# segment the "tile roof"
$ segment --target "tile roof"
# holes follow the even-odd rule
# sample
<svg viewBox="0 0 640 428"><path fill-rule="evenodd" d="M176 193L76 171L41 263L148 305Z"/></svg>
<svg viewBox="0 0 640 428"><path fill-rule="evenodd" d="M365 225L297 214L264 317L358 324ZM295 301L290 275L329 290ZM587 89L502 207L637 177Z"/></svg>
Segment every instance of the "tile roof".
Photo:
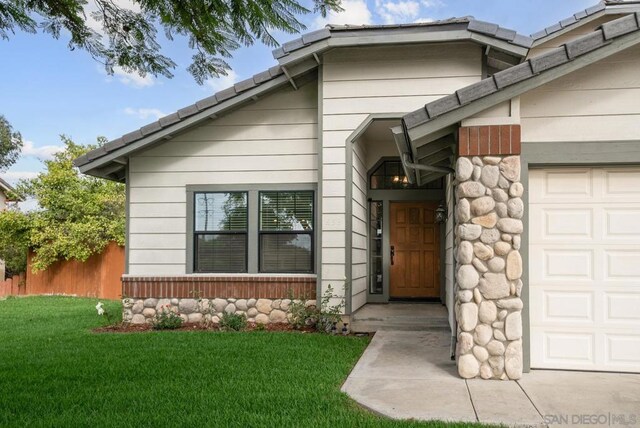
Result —
<svg viewBox="0 0 640 428"><path fill-rule="evenodd" d="M248 79L239 82L230 87L220 91L191 105L185 107L154 122L140 128L121 137L107 143L103 146L88 153L74 160L74 165L79 167L87 164L101 157L122 147L132 143L181 121L202 111L234 97L248 90L270 81L283 74L282 68L278 65L255 75Z"/></svg>
<svg viewBox="0 0 640 428"><path fill-rule="evenodd" d="M470 32L489 36L509 43L520 47L529 48L533 42L532 38L519 34L513 30L507 29L495 24L477 20L472 17L462 17L422 23L379 25L328 25L324 28L304 35L287 43L272 51L273 57L278 60L296 51L319 41L331 38L332 34L349 31L376 30L386 30L416 28L434 28L457 25Z"/></svg>
<svg viewBox="0 0 640 428"><path fill-rule="evenodd" d="M114 151L171 126L187 118L251 89L274 79L284 73L280 65L276 65L263 72L257 74L230 87L170 114L110 142L74 160L74 164L79 167L86 165ZM298 38L284 44L279 48L273 51L274 57L278 59L287 55L292 52L322 40L332 37L332 33L340 34L346 32L365 30L388 30L409 28L426 29L447 27L447 29L454 29L463 28L473 33L486 35L518 46L527 48L532 44L533 40L498 25L476 20L471 17L463 17L423 23L388 25L363 25L359 26L345 25L330 25L320 30L305 34Z"/></svg>
<svg viewBox="0 0 640 428"><path fill-rule="evenodd" d="M640 30L640 11L604 24L594 32L571 41L549 52L527 60L522 63L499 72L490 77L461 89L450 95L444 97L425 105L425 107L403 116L404 127L409 130L470 103L500 91L509 86L526 80L555 67L568 63L583 55L609 44L612 40L627 34Z"/></svg>
<svg viewBox="0 0 640 428"><path fill-rule="evenodd" d="M636 0L604 0L593 6L578 12L573 15L535 33L530 36L535 41L537 41L562 30L566 28L574 25L589 17L595 15L608 9L615 10L615 6L636 5L640 5L640 1Z"/></svg>

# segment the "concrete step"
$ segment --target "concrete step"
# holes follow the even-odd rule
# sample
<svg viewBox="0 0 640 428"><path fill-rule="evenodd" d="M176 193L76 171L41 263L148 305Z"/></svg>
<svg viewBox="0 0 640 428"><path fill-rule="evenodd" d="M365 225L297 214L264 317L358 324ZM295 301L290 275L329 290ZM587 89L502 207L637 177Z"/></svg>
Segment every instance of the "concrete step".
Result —
<svg viewBox="0 0 640 428"><path fill-rule="evenodd" d="M354 332L374 332L380 330L417 331L433 331L450 330L449 326L447 312L445 307L439 304L415 304L391 303L389 304L369 304L352 314L350 328Z"/></svg>
<svg viewBox="0 0 640 428"><path fill-rule="evenodd" d="M367 333L379 331L450 331L450 328L447 323L444 325L436 325L413 323L376 322L368 321L362 321L352 321L349 326L351 331L355 333Z"/></svg>

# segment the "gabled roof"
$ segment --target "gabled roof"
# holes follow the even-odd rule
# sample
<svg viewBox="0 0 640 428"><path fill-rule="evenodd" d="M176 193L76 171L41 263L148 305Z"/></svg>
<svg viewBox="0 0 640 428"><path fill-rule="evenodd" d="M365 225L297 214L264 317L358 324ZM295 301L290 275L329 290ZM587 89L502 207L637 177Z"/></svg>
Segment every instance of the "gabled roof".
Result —
<svg viewBox="0 0 640 428"><path fill-rule="evenodd" d="M7 195L10 193L14 193L15 195L15 190L11 185L1 178L0 179L0 191L1 191ZM19 201L22 200L18 198L17 200Z"/></svg>
<svg viewBox="0 0 640 428"><path fill-rule="evenodd" d="M324 28L304 35L284 44L272 52L274 58L282 64L293 53L310 46L316 46L315 50L306 54L310 55L326 46L318 43L329 39L353 41L358 35L371 36L377 33L382 33L386 36L396 33L420 32L424 34L448 31L461 31L490 37L498 41L506 42L507 51L509 45L513 45L513 53L522 53L521 47L527 49L533 44L533 39L519 34L515 31L501 27L495 24L477 20L472 17L464 17L421 23L382 25L328 25Z"/></svg>
<svg viewBox="0 0 640 428"><path fill-rule="evenodd" d="M221 91L112 141L76 159L74 163L84 173L120 181L124 180L124 159L129 153L168 138L174 134L227 111L273 89L290 83L295 86L294 78L315 69L320 61L318 55L328 48L340 46L359 46L382 45L393 43L443 42L452 41L471 41L496 48L497 61L508 66L518 62L526 55L533 40L497 25L465 17L432 22L400 25L332 26L306 34L299 38L285 44L273 52L279 64ZM499 52L506 52L501 57Z"/></svg>
<svg viewBox="0 0 640 428"><path fill-rule="evenodd" d="M581 24L591 21L607 14L618 14L627 13L631 11L640 10L640 1L636 0L604 0L593 6L578 12L569 17L543 29L529 36L533 39L533 46L536 46L549 40L565 32L577 27Z"/></svg>
<svg viewBox="0 0 640 428"><path fill-rule="evenodd" d="M594 32L571 41L542 55L529 59L518 65L497 73L490 77L461 89L452 94L434 101L415 111L404 116L402 121L407 139L410 143L456 123L463 119L521 94L555 79L636 44L640 42L640 11L606 23Z"/></svg>

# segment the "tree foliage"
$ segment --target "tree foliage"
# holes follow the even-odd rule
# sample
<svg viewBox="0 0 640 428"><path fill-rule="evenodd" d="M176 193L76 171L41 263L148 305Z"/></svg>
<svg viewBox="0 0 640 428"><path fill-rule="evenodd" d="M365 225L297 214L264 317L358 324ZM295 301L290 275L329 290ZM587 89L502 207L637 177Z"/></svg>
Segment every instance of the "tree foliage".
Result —
<svg viewBox="0 0 640 428"><path fill-rule="evenodd" d="M116 66L121 67L126 71L171 77L176 64L161 53L157 30L162 28L167 39L173 40L174 35L187 36L189 47L193 50L192 63L188 69L198 83L225 73L230 68L225 59L230 58L232 51L243 45L248 46L259 40L270 46L278 45L271 32L278 31L293 33L306 29L296 16L319 12L324 17L328 11L341 11L340 0L313 0L312 10L293 0L133 0L129 2L112 0L0 0L0 37L6 38L17 29L34 33L39 28L58 39L64 30L70 34L69 48L73 50L77 48L86 50L96 59L103 63L108 73L113 73ZM97 25L88 22L88 16L94 19ZM127 3L134 8L123 7Z"/></svg>
<svg viewBox="0 0 640 428"><path fill-rule="evenodd" d="M23 146L23 141L20 133L14 130L11 125L4 116L0 115L0 171L5 171L7 168L15 163L19 157ZM0 19L0 27L2 21Z"/></svg>
<svg viewBox="0 0 640 428"><path fill-rule="evenodd" d="M86 261L91 255L102 252L109 242L114 241L124 246L125 232L125 192L122 184L83 175L73 166L72 161L97 146L81 146L63 136L64 151L57 153L53 160L45 161L45 171L34 178L20 182L16 189L17 193L26 198L34 198L38 203L40 208L26 213L14 210L10 210L0 214L0 242L15 242L13 252L25 253L28 247L34 251L32 262L33 270L43 270L60 259ZM10 251L0 249L0 259Z"/></svg>

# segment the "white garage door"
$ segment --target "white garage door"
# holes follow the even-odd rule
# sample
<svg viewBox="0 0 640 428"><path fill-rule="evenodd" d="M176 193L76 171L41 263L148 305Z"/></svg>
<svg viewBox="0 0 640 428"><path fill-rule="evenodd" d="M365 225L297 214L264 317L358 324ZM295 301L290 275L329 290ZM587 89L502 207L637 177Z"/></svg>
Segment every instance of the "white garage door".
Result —
<svg viewBox="0 0 640 428"><path fill-rule="evenodd" d="M630 168L562 168L534 169L530 170L529 271L531 340L531 368L540 368L640 372L640 167Z"/></svg>

